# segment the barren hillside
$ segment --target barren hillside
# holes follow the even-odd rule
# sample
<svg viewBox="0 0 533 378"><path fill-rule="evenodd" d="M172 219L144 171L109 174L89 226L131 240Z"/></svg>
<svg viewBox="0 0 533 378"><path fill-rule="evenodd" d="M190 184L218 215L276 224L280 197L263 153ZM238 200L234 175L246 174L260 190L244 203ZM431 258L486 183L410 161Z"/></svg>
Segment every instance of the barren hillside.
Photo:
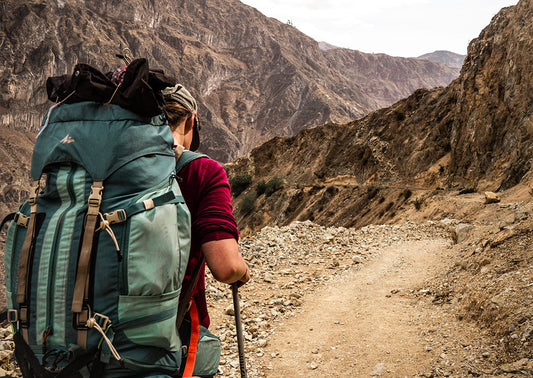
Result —
<svg viewBox="0 0 533 378"><path fill-rule="evenodd" d="M420 87L428 88L447 84L457 76L456 72L439 63L358 53L357 59L336 57L320 50L318 43L291 26L267 17L237 0L201 1L136 0L125 3L103 0L84 2L73 1L7 0L0 4L0 101L0 125L21 131L36 131L46 109L51 105L46 98L45 83L47 77L71 73L76 62L91 64L105 72L113 70L123 63L114 56L128 46L136 57L147 57L152 67L161 68L187 86L199 100L203 128L202 151L221 161L226 162L245 154L254 147L277 135L290 136L303 129L329 122L344 122L358 118L384 104L389 105ZM361 56L372 61L366 63L381 69L371 78L365 76L353 77L347 70L358 70ZM336 66L338 58L343 60L342 66ZM393 69L393 76L384 73Z"/></svg>

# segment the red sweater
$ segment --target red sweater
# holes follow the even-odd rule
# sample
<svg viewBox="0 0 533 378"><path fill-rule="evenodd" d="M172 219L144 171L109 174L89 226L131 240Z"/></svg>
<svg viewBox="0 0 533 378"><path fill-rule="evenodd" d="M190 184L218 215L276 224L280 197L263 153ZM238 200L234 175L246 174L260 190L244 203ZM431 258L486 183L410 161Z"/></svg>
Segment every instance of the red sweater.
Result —
<svg viewBox="0 0 533 378"><path fill-rule="evenodd" d="M232 211L230 188L226 173L220 164L212 159L204 158L194 160L182 169L178 175L181 179L180 187L191 215L192 223L192 238L190 259L188 264L183 287L185 289L190 283L192 272L197 264L201 257L201 245L206 242L231 238L238 240L238 230ZM207 328L210 323L207 307L205 292L205 263L201 271L197 286L192 294L198 309L200 324Z"/></svg>

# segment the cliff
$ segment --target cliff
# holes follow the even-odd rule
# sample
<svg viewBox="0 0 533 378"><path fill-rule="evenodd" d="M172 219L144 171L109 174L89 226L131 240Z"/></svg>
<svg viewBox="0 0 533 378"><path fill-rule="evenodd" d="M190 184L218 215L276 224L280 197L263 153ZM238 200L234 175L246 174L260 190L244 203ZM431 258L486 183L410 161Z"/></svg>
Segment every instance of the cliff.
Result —
<svg viewBox="0 0 533 378"><path fill-rule="evenodd" d="M243 208L243 197L235 198L238 217L244 230L255 230L267 224L287 224L294 220L312 220L324 225L361 226L371 223L386 223L402 219L415 201L425 201L434 193L483 190L502 191L520 185L531 185L533 178L532 164L533 158L533 76L529 67L533 58L533 1L523 0L513 7L504 8L469 46L467 57L460 76L448 86L429 90L419 90L388 108L376 111L361 119L345 124L329 124L306 130L291 138L276 138L253 150L250 156L227 166L230 176L248 174L253 178L249 191L241 196L252 196L257 182L268 181L275 176L284 181L284 187L269 197L262 194L255 200L255 211L250 212L250 202ZM444 205L430 215L437 218L450 216Z"/></svg>

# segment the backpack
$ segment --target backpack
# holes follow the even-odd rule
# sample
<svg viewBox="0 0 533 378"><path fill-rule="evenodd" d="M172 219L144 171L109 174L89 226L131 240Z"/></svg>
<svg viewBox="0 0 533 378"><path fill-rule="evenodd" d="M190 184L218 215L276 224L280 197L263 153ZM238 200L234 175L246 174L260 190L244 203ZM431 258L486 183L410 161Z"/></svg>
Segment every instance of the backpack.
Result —
<svg viewBox="0 0 533 378"><path fill-rule="evenodd" d="M157 88L164 81L159 74L156 80L130 80L131 84L151 89L150 104L137 113L109 100L106 77L88 65L78 65L72 77L48 80L49 95L63 101L50 109L45 117L34 148L30 174L34 182L30 198L7 220L12 220L8 228L5 247L7 317L14 327L15 355L25 377L50 377L102 376L105 368L108 373L130 371L132 376L144 372L178 375L183 357L182 344L176 320L182 285L189 258L191 227L190 215L176 179L173 138L164 115ZM179 168L202 155L188 152L180 157ZM115 88L112 98L122 101L125 97ZM142 70L132 62L132 66L146 77L149 68ZM130 93L132 89L124 85L122 91ZM147 90L138 90L139 95L146 95ZM75 102L69 92L78 96ZM47 178L42 188L43 174Z"/></svg>

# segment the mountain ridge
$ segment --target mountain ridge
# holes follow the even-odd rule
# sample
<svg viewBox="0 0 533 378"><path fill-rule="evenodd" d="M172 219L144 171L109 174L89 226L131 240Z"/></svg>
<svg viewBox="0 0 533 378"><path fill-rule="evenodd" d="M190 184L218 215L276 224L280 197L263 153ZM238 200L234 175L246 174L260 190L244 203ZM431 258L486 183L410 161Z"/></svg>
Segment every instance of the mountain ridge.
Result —
<svg viewBox="0 0 533 378"><path fill-rule="evenodd" d="M0 125L23 131L36 131L46 110L51 104L47 101L44 86L46 77L70 73L78 61L90 64L105 72L113 70L122 63L114 55L129 46L134 55L148 58L152 67L161 68L187 86L198 99L205 132L201 147L202 151L223 162L248 153L252 148L277 135L291 135L303 129L329 122L344 122L361 117L384 103L390 104L407 95L417 86L430 87L449 83L456 74L438 64L418 70L426 73L413 79L404 71L398 71L399 82L410 82L409 90L395 91L382 100L379 90L365 91L366 80L360 77L355 81L334 66L334 61L319 49L318 43L291 26L265 16L253 8L234 0L219 1L209 0L196 2L183 0L175 2L164 0L150 2L141 0L120 4L106 0L81 3L74 0L48 4L44 1L8 1L1 3L0 57L6 63L0 70ZM380 80L377 85L382 85L387 80Z"/></svg>
<svg viewBox="0 0 533 378"><path fill-rule="evenodd" d="M466 55L458 54L450 51L444 50L437 50L431 53L427 53L417 57L418 59L422 59L444 64L449 67L458 69L460 70L464 62Z"/></svg>

